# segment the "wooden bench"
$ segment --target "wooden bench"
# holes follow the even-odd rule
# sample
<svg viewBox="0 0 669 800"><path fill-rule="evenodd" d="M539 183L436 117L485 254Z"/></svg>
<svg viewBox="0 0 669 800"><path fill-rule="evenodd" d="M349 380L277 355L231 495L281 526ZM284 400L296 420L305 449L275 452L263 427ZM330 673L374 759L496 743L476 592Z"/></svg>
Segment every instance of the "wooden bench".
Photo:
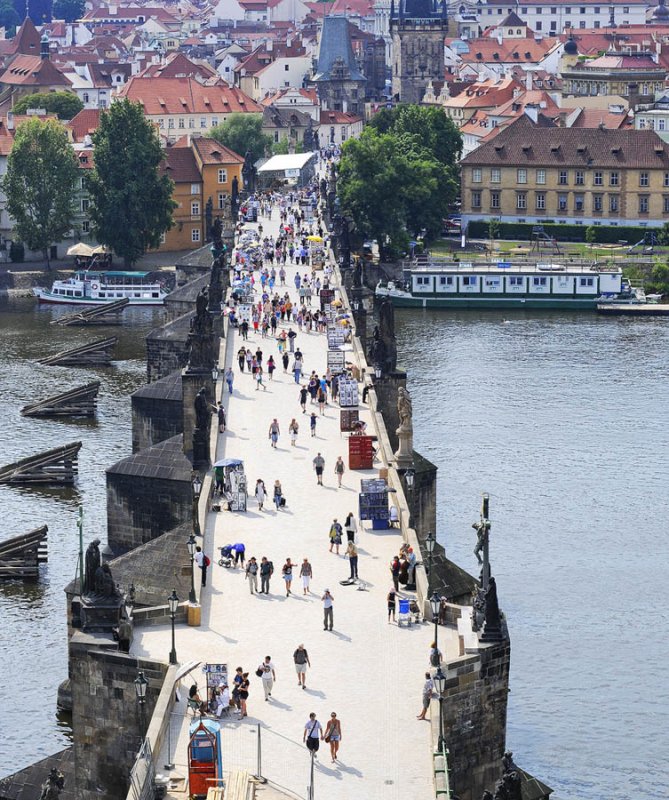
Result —
<svg viewBox="0 0 669 800"><path fill-rule="evenodd" d="M255 782L248 772L235 770L230 772L226 781L223 787L213 787L208 790L207 800L252 800L255 796Z"/></svg>

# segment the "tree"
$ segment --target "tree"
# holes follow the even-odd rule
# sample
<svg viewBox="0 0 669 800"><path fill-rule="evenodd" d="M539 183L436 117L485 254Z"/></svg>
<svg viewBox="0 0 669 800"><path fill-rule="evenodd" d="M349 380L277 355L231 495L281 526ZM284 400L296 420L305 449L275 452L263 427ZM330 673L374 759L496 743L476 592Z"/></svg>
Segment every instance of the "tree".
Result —
<svg viewBox="0 0 669 800"><path fill-rule="evenodd" d="M212 129L209 135L239 155L245 157L248 151L254 163L265 156L266 152L270 150L272 146L271 138L262 132L262 116L248 113L231 114L224 123Z"/></svg>
<svg viewBox="0 0 669 800"><path fill-rule="evenodd" d="M491 217L488 222L488 237L490 241L490 252L493 253L494 244L493 244L496 239L499 238L500 230L500 224L499 219Z"/></svg>
<svg viewBox="0 0 669 800"><path fill-rule="evenodd" d="M1 0L0 5L0 26L4 27L8 32L16 29L21 20L11 0Z"/></svg>
<svg viewBox="0 0 669 800"><path fill-rule="evenodd" d="M54 0L53 5L53 14L55 19L62 19L68 22L72 22L78 20L84 15L85 9L85 0Z"/></svg>
<svg viewBox="0 0 669 800"><path fill-rule="evenodd" d="M70 120L85 107L77 95L69 92L51 92L49 93L41 93L26 95L18 100L15 104L13 110L15 114L25 114L28 109L44 109L49 113L55 113L62 120Z"/></svg>
<svg viewBox="0 0 669 800"><path fill-rule="evenodd" d="M597 230L595 226L591 225L586 227L585 234L585 241L589 244L591 249L593 245L597 242Z"/></svg>
<svg viewBox="0 0 669 800"><path fill-rule="evenodd" d="M142 106L125 99L111 105L109 109L102 112L99 127L93 136L95 166L89 179L90 215L98 240L113 249L129 267L150 248L159 246L162 234L172 226L172 212L176 205L172 199L174 184L168 176L160 173L159 168L164 156L156 129L144 116Z"/></svg>
<svg viewBox="0 0 669 800"><path fill-rule="evenodd" d="M74 200L75 186L78 176L78 164L64 127L55 120L42 120L34 118L21 124L17 129L12 149L7 160L7 171L1 185L7 197L7 211L15 221L15 234L29 249L43 251L49 268L49 245L62 239L71 228L74 215Z"/></svg>

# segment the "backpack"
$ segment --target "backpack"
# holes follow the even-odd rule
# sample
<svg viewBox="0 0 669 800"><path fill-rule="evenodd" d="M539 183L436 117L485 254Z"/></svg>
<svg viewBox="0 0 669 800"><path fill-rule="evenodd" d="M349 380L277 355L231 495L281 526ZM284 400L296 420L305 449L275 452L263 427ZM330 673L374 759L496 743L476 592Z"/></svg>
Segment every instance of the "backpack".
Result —
<svg viewBox="0 0 669 800"><path fill-rule="evenodd" d="M205 567L209 567L211 563L209 556L205 555L203 560Z"/></svg>

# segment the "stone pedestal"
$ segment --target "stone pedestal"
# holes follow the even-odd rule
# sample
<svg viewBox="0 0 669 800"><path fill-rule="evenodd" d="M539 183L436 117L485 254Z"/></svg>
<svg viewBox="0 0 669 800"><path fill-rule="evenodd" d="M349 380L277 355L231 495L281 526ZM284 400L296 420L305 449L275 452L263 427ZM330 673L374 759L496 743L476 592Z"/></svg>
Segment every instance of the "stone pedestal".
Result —
<svg viewBox="0 0 669 800"><path fill-rule="evenodd" d="M85 595L80 598L79 611L82 629L87 632L110 632L119 625L121 616L122 598L118 596L99 598Z"/></svg>
<svg viewBox="0 0 669 800"><path fill-rule="evenodd" d="M413 429L411 424L407 425L401 425L397 428L396 433L399 443L398 448L394 454L397 469L401 470L405 470L412 467L414 458L413 447Z"/></svg>
<svg viewBox="0 0 669 800"><path fill-rule="evenodd" d="M213 384L211 372L205 369L188 367L182 373L182 382L183 402L182 406L183 422L183 443L184 453L189 459L193 459L194 436L196 429L195 399L201 388L205 387L208 401L213 405L214 399ZM209 450L209 431L206 431L206 455L207 461Z"/></svg>

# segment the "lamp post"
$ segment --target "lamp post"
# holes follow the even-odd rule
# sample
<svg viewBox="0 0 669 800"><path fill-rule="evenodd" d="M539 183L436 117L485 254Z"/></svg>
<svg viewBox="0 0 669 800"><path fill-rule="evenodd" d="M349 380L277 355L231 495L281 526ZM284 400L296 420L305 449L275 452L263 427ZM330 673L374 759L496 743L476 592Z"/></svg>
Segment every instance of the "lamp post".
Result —
<svg viewBox="0 0 669 800"><path fill-rule="evenodd" d="M169 663L174 665L177 664L177 656L175 646L175 617L178 609L179 599L174 588L172 593L168 598L168 602L171 621L172 647L169 658Z"/></svg>
<svg viewBox="0 0 669 800"><path fill-rule="evenodd" d="M432 559L435 543L434 535L431 531L427 536L424 543L425 545L425 549L428 555L428 597L430 593L431 580L432 568Z"/></svg>
<svg viewBox="0 0 669 800"><path fill-rule="evenodd" d="M125 611L127 619L131 619L134 609L136 589L135 590L134 584L131 584L124 598Z"/></svg>
<svg viewBox="0 0 669 800"><path fill-rule="evenodd" d="M212 380L214 384L217 382L219 374L219 368L215 363L212 369Z"/></svg>
<svg viewBox="0 0 669 800"><path fill-rule="evenodd" d="M438 649L438 621L441 603L441 599L435 591L430 598L430 604L434 625L434 631L435 649Z"/></svg>
<svg viewBox="0 0 669 800"><path fill-rule="evenodd" d="M381 365L377 364L374 367L375 377L379 380L382 376L382 369Z"/></svg>
<svg viewBox="0 0 669 800"><path fill-rule="evenodd" d="M134 682L136 696L140 711L140 739L143 740L145 727L144 721L145 713L145 701L148 682L145 677L143 671L140 670Z"/></svg>
<svg viewBox="0 0 669 800"><path fill-rule="evenodd" d="M189 594L189 602L194 605L197 601L195 592L194 573L194 557L196 549L196 541L194 535L191 534L187 542L187 546L191 559L191 588Z"/></svg>
<svg viewBox="0 0 669 800"><path fill-rule="evenodd" d="M433 679L435 690L437 691L439 703L439 728L438 751L443 753L444 745L443 712L443 696L445 689L446 677L442 671L441 666L439 666L435 674Z"/></svg>
<svg viewBox="0 0 669 800"><path fill-rule="evenodd" d="M198 471L193 471L191 476L192 494L192 517L193 531L196 536L201 536L201 532L199 522L199 502L202 486L202 480Z"/></svg>

